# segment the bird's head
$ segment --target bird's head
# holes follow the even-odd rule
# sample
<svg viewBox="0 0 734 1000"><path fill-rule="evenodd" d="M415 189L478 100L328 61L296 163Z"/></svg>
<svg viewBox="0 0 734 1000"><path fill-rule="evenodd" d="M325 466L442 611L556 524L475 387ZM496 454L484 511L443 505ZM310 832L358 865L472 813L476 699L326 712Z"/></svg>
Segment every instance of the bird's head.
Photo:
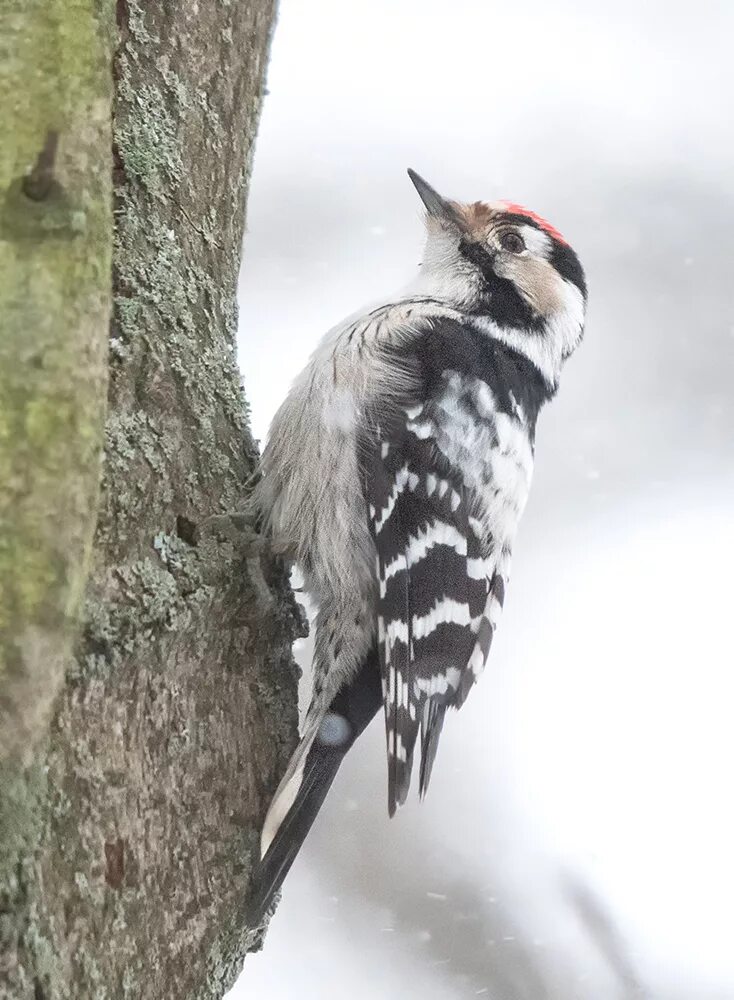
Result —
<svg viewBox="0 0 734 1000"><path fill-rule="evenodd" d="M585 276L577 255L559 231L535 213L506 201L464 203L444 198L413 170L407 171L425 206L427 235L419 286L428 294L446 300L491 326L493 333L530 357L551 383L556 384L562 362L579 345L583 332L586 298Z"/></svg>

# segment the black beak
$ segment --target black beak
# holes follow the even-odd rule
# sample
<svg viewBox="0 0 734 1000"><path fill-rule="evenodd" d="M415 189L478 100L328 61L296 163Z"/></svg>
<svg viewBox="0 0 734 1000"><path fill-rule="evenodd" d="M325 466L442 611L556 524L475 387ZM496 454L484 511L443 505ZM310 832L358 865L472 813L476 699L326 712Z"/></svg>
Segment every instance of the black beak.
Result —
<svg viewBox="0 0 734 1000"><path fill-rule="evenodd" d="M419 195L424 204L429 215L445 223L450 223L454 225L459 225L460 221L454 206L444 198L416 172L412 168L408 168L407 172Z"/></svg>

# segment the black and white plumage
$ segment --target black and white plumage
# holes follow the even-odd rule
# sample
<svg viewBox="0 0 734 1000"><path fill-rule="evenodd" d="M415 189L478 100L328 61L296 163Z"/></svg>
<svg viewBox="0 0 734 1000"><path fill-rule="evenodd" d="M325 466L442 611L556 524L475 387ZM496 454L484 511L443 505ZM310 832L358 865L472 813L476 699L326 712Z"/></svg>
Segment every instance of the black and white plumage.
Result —
<svg viewBox="0 0 734 1000"><path fill-rule="evenodd" d="M255 498L278 546L300 564L306 588L317 605L313 695L301 739L265 818L257 898L267 906L303 841L342 758L383 702L386 722L389 812L406 801L416 746L420 745L419 793L427 790L447 707L460 707L485 664L505 594L514 535L528 495L532 470L536 419L543 404L555 394L562 364L582 339L586 294L583 272L574 252L556 230L532 212L507 203L465 205L445 200L412 171L410 175L427 209L427 239L421 276L414 290L333 329L321 343L274 418Z"/></svg>
<svg viewBox="0 0 734 1000"><path fill-rule="evenodd" d="M391 813L407 796L417 731L421 731L420 793L426 790L446 707L460 707L485 663L504 596L512 539L530 484L535 417L547 390L524 358L503 344L486 344L486 335L453 319L438 320L400 360L417 374L416 384L406 398L386 405L363 435L363 486L376 553L378 645L384 686L389 768L388 806Z"/></svg>

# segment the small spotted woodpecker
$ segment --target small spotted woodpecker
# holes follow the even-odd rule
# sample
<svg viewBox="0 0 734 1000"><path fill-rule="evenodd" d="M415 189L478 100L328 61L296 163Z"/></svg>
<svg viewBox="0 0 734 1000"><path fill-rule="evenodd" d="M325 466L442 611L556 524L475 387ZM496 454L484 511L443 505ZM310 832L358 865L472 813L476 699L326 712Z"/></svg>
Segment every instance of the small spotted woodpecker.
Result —
<svg viewBox="0 0 734 1000"><path fill-rule="evenodd" d="M541 217L511 202L465 204L443 198L412 170L408 173L426 208L427 237L420 277L408 293L336 326L322 341L273 420L254 500L279 550L289 553L303 571L305 589L316 603L313 694L302 737L268 811L261 837L262 858L255 888L257 916L267 908L301 845L348 749L383 705L387 735L389 814L407 799L416 742L420 731L419 792L427 790L446 710L460 707L484 667L504 598L515 531L526 502L532 471L536 420L541 407L555 395L563 362L582 341L587 287L578 258L563 236Z"/></svg>

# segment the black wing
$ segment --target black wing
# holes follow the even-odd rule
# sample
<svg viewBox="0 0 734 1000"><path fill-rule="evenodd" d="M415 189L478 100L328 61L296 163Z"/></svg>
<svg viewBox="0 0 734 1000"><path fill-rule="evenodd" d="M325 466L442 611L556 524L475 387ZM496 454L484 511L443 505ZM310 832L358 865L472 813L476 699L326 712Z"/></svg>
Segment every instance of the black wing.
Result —
<svg viewBox="0 0 734 1000"><path fill-rule="evenodd" d="M363 480L372 534L377 552L378 606L378 644L386 719L388 762L388 806L391 816L408 794L417 729L421 729L420 794L427 788L446 708L461 705L486 659L492 636L488 610L492 590L493 560L479 522L474 518L475 498L464 484L461 475L436 448L425 423L421 423L424 407L406 405L383 414L375 423L363 457Z"/></svg>
<svg viewBox="0 0 734 1000"><path fill-rule="evenodd" d="M535 424L540 407L552 394L538 371L526 358L470 325L447 319L436 319L407 346L404 338L396 355L384 359L413 390L400 400L387 395L366 416L368 430L362 443L363 490L377 554L378 606L378 645L386 717L389 778L388 804L391 815L407 794L417 733L421 729L420 793L427 787L447 706L460 707L487 659L497 613L502 606L512 540L529 482L523 470L523 452L532 451ZM513 427L515 451L507 439L507 427Z"/></svg>

